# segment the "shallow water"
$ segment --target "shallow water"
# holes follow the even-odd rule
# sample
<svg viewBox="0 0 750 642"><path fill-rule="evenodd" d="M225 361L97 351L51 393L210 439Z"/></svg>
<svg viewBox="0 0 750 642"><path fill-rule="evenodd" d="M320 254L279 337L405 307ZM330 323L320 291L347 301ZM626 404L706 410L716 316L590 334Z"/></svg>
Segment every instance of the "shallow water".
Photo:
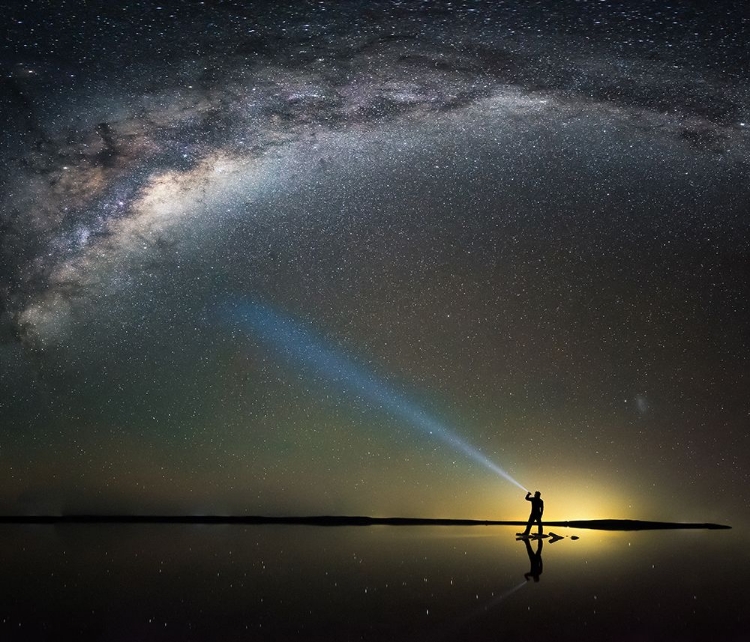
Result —
<svg viewBox="0 0 750 642"><path fill-rule="evenodd" d="M607 532L552 528L566 538L541 545L542 571L537 580L527 577L533 565L525 542L515 540L516 527L392 527L110 525L15 526L0 526L1 597L0 640L59 639L63 633L77 633L81 639L122 640L300 639L305 640L460 640L553 639L557 640L746 639L749 621L742 582L750 569L739 531L671 531ZM529 543L532 557L539 549L537 541Z"/></svg>

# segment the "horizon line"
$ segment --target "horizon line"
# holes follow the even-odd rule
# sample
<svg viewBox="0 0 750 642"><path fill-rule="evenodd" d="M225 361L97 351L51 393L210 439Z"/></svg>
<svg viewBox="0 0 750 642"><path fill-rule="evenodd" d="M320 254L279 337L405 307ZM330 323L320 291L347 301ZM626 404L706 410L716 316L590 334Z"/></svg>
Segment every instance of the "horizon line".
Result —
<svg viewBox="0 0 750 642"><path fill-rule="evenodd" d="M315 516L201 515L134 515L72 514L68 515L0 515L0 524L158 524L273 525L351 526L388 525L393 526L406 525L475 526L525 526L527 521L461 519L351 516L333 516L329 515ZM591 519L585 520L543 521L542 526L618 531L692 529L732 529L729 525L710 523L690 523L621 519Z"/></svg>

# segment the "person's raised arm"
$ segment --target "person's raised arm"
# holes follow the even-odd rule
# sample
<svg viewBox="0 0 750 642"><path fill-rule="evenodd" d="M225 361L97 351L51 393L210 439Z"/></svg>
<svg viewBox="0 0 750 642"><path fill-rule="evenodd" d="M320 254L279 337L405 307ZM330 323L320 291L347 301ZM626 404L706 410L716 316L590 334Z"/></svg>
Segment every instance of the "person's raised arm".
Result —
<svg viewBox="0 0 750 642"><path fill-rule="evenodd" d="M531 494L528 490L525 498L527 501L531 501Z"/></svg>

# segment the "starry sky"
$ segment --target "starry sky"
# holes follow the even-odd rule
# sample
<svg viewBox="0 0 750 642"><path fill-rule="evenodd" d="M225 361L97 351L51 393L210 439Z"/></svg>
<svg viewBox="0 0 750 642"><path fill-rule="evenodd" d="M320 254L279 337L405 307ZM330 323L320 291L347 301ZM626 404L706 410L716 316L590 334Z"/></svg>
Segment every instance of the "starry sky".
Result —
<svg viewBox="0 0 750 642"><path fill-rule="evenodd" d="M542 1L178 2L2 2L0 136L0 513L326 514L499 519L525 519L524 491L497 472L498 467L526 489L541 489L549 519L605 517L750 523L750 51L750 20L743 2Z"/></svg>

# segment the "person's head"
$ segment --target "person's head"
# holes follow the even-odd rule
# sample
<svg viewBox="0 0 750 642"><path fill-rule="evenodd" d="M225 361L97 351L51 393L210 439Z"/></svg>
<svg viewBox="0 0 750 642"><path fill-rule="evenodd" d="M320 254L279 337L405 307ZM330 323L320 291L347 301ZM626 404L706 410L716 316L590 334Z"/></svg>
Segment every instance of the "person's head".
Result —
<svg viewBox="0 0 750 642"><path fill-rule="evenodd" d="M535 497L538 498L542 495L541 494L540 491L536 491L534 494Z"/></svg>

